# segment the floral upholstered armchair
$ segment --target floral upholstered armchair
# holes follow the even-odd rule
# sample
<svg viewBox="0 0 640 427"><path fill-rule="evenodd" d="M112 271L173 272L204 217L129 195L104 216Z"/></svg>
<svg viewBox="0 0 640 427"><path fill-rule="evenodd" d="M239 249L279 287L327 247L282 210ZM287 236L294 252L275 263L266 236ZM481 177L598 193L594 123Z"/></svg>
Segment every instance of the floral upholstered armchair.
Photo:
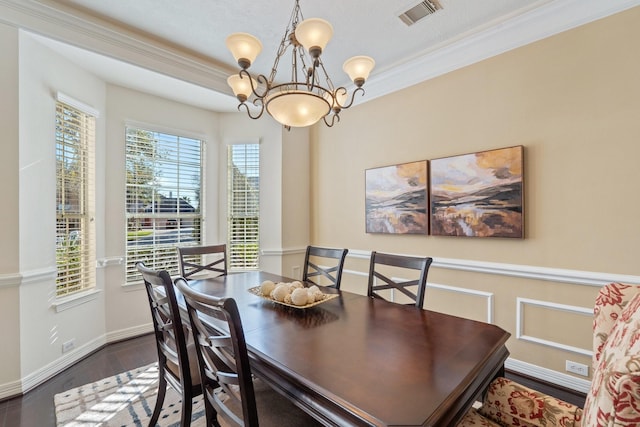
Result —
<svg viewBox="0 0 640 427"><path fill-rule="evenodd" d="M504 378L496 378L489 387L482 405L479 409L471 409L457 427L484 426L528 426L599 427L640 426L640 286L612 283L601 288L595 303L593 328L594 332L593 351L593 378L584 409L567 403Z"/></svg>

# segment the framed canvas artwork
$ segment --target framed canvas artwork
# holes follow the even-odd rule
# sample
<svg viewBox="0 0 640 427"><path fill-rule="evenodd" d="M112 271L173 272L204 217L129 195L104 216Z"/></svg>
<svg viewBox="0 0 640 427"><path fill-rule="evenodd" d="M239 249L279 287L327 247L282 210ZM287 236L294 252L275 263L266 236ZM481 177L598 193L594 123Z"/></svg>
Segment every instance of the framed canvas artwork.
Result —
<svg viewBox="0 0 640 427"><path fill-rule="evenodd" d="M365 170L366 222L366 233L415 234L428 234L427 195L427 160Z"/></svg>
<svg viewBox="0 0 640 427"><path fill-rule="evenodd" d="M505 148L430 160L430 230L432 235L445 236L493 237L524 238L523 205L523 146Z"/></svg>

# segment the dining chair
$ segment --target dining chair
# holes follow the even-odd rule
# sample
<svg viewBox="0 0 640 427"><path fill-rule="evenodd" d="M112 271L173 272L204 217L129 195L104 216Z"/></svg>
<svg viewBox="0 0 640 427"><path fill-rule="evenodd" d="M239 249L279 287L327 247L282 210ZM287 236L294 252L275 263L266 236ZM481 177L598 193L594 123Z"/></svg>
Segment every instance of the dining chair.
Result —
<svg viewBox="0 0 640 427"><path fill-rule="evenodd" d="M307 246L304 263L303 280L318 285L323 285L323 280L327 280L330 282L324 286L340 289L340 285L342 276L343 268L348 249L338 249L313 246ZM321 264L321 261L328 262L332 265L326 266Z"/></svg>
<svg viewBox="0 0 640 427"><path fill-rule="evenodd" d="M191 421L193 399L202 393L200 374L198 367L196 348L191 333L182 321L176 298L173 282L167 271L158 271L147 268L142 262L137 262L136 266L138 271L142 274L150 306L157 347L158 357L159 384L156 402L149 425L155 426L163 406L167 385L171 386L175 390L182 396L182 403L181 426L189 426Z"/></svg>
<svg viewBox="0 0 640 427"><path fill-rule="evenodd" d="M195 291L184 278L176 278L175 285L184 297L191 326L197 346L197 353L204 398L207 426L243 426L247 427L268 426L317 426L322 425L297 407L289 400L271 388L262 381L253 378L242 324L236 302L233 298L219 298ZM210 323L216 323L216 328L212 327ZM207 324L202 319L208 319Z"/></svg>
<svg viewBox="0 0 640 427"><path fill-rule="evenodd" d="M226 248L226 244L218 244L220 245L196 246L177 247L180 268L182 277L188 278L200 272L211 273L218 275L227 275Z"/></svg>
<svg viewBox="0 0 640 427"><path fill-rule="evenodd" d="M640 286L617 283L610 283L600 289L594 305L592 366L593 370L592 380L583 408L535 390L503 377L496 378L489 386L482 403L478 409L472 408L459 423L457 427L489 426L493 427L522 426L547 427L558 426L570 427L587 426L598 426L635 427L640 425L640 299Z"/></svg>
<svg viewBox="0 0 640 427"><path fill-rule="evenodd" d="M370 259L370 264L368 280L368 290L367 295L370 297L385 299L379 292L388 290L399 291L414 302L406 305L414 305L418 308L423 309L427 276L429 268L432 262L432 257L417 257L383 253L372 251ZM401 272L405 274L412 269L419 272L418 278L412 280L400 279L396 279L389 277L392 273ZM407 288L417 286L417 292L414 292Z"/></svg>

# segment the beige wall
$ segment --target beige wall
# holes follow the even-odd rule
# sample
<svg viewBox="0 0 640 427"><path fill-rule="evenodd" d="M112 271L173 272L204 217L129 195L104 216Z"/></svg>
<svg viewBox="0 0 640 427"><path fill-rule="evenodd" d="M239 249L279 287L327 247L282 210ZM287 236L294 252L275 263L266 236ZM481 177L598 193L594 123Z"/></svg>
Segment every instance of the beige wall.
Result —
<svg viewBox="0 0 640 427"><path fill-rule="evenodd" d="M640 168L636 165L640 152L640 55L635 54L640 36L640 6L630 10L495 57L343 112L341 124L332 128L316 127L312 140L312 241L317 244L352 248L357 256L348 258L346 268L354 283L361 280L368 250L433 256L435 261L429 276L426 307L486 321L487 315L513 335L509 345L513 359L563 373L565 359L589 363L589 356L558 348L567 345L589 350L591 317L574 308L551 307L552 303L591 309L598 287L567 283L596 274L596 283L606 276L640 278L635 248L640 240L639 210ZM448 156L515 145L525 146L525 240L365 234L364 170L397 163ZM547 345L516 338L518 296L544 302L542 306L523 301L520 317L523 334L560 344ZM490 311L485 303L492 300L495 306ZM474 271L488 266L486 274ZM442 290L439 285L455 287Z"/></svg>

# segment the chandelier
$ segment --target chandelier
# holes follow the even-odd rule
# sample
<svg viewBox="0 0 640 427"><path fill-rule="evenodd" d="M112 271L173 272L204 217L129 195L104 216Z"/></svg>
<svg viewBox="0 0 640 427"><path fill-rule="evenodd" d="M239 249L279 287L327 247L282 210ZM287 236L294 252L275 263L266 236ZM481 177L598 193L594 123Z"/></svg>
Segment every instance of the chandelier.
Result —
<svg viewBox="0 0 640 427"><path fill-rule="evenodd" d="M287 128L309 126L323 119L326 125L330 127L340 120L339 113L344 109L351 107L358 92L364 95L363 85L375 63L373 59L367 56L356 56L349 59L344 63L343 68L356 87L350 95L345 87L335 87L327 73L321 59L322 53L333 34L333 28L329 22L319 18L303 19L298 0L296 0L288 25L279 46L269 77L261 74L253 78L247 70L262 49L262 43L255 37L246 33L234 33L227 37L226 44L240 67L239 73L229 77L227 82L232 89L239 102L238 109L244 108L251 119L259 119L265 110L277 121ZM285 83L276 83L276 77L280 60L291 47L291 72L290 81ZM248 103L258 108L249 108Z"/></svg>

